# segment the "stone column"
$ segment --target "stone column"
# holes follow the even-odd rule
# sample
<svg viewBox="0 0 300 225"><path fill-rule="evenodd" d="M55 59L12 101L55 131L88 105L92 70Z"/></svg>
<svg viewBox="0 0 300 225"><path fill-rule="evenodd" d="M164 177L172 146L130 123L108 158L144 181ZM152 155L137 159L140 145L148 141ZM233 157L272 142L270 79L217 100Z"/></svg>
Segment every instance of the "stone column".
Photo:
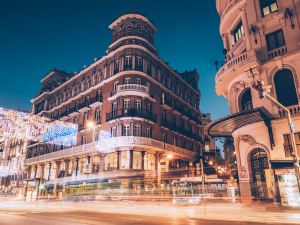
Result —
<svg viewBox="0 0 300 225"><path fill-rule="evenodd" d="M252 49L252 45L251 43L249 27L247 15L246 8L246 6L245 6L241 8L242 14L242 19L243 29L245 34L246 42L247 51L251 50Z"/></svg>
<svg viewBox="0 0 300 225"><path fill-rule="evenodd" d="M129 168L129 169L133 169L133 149L132 149L129 151L130 155Z"/></svg>
<svg viewBox="0 0 300 225"><path fill-rule="evenodd" d="M144 164L144 160L145 152L147 151L143 151L141 152L142 158L141 168L143 171L145 167Z"/></svg>
<svg viewBox="0 0 300 225"><path fill-rule="evenodd" d="M75 176L76 178L78 174L79 164L79 158L76 158L75 161L76 161L75 164L76 164L75 171Z"/></svg>
<svg viewBox="0 0 300 225"><path fill-rule="evenodd" d="M49 163L49 167L48 180L49 182L51 175L51 169L52 165L53 164Z"/></svg>
<svg viewBox="0 0 300 225"><path fill-rule="evenodd" d="M117 157L117 168L119 171L120 167L120 151L118 150L116 151Z"/></svg>
<svg viewBox="0 0 300 225"><path fill-rule="evenodd" d="M222 37L224 49L226 49L228 52L230 49L230 47L228 37L229 34L223 34Z"/></svg>

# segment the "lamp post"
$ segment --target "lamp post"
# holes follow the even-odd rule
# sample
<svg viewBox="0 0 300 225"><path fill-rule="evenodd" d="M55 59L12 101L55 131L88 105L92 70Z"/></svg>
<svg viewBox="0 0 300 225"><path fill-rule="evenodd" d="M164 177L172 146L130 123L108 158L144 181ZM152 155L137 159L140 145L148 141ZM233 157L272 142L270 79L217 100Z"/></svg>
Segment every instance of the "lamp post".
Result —
<svg viewBox="0 0 300 225"><path fill-rule="evenodd" d="M92 166L93 164L93 158L95 146L95 133L96 125L94 121L88 121L87 123L87 127L90 129L92 129L92 141L93 145L92 152Z"/></svg>
<svg viewBox="0 0 300 225"><path fill-rule="evenodd" d="M278 100L274 98L269 94L270 92L271 86L264 86L264 82L260 80L257 81L257 82L253 84L253 88L257 90L259 92L259 96L261 99L266 98L270 100L273 103L284 110L287 114L287 118L289 126L289 130L292 144L293 152L293 156L295 172L297 179L298 187L300 191L300 179L299 162L299 158L298 154L297 149L295 138L295 134L296 130L295 131L295 126L292 120L290 110L279 102Z"/></svg>

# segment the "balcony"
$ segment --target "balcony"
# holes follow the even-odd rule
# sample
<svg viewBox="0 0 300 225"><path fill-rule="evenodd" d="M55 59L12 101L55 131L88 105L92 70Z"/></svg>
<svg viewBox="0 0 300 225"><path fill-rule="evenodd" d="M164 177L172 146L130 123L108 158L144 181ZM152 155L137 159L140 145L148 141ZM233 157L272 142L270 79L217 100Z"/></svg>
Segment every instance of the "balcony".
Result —
<svg viewBox="0 0 300 225"><path fill-rule="evenodd" d="M290 113L292 116L295 115L299 115L300 113L300 105L296 105L287 107L289 109ZM280 117L284 117L288 115L287 114L283 109L279 108L278 111L278 113Z"/></svg>
<svg viewBox="0 0 300 225"><path fill-rule="evenodd" d="M117 90L111 93L111 95L108 99L109 101L113 101L122 96L139 96L145 98L147 98L153 102L155 102L155 100L150 94L149 88L147 86L136 84L125 84L117 86Z"/></svg>
<svg viewBox="0 0 300 225"><path fill-rule="evenodd" d="M93 143L89 143L84 145L72 147L70 148L46 154L37 156L32 158L29 158L25 160L25 164L28 165L36 163L39 163L43 162L57 159L67 157L73 157L79 155L85 154L89 154L93 152L94 148L94 147Z"/></svg>
<svg viewBox="0 0 300 225"><path fill-rule="evenodd" d="M145 148L150 146L155 149L159 151L165 150L166 151L170 151L176 154L178 154L187 157L194 157L198 154L189 150L162 142L151 138L132 136L121 136L119 137L114 137L100 140L98 143L99 148L101 152L108 152L113 151L117 148L124 147L143 147Z"/></svg>
<svg viewBox="0 0 300 225"><path fill-rule="evenodd" d="M79 114L78 110L77 112L78 107L75 106L71 108L68 110L68 115L71 116L75 116Z"/></svg>
<svg viewBox="0 0 300 225"><path fill-rule="evenodd" d="M281 56L287 53L287 49L286 46L282 46L282 47L274 49L270 51L268 51L268 58L271 59L272 59L278 56Z"/></svg>
<svg viewBox="0 0 300 225"><path fill-rule="evenodd" d="M86 101L78 105L78 111L82 113L87 111L90 110L89 103L89 101Z"/></svg>
<svg viewBox="0 0 300 225"><path fill-rule="evenodd" d="M161 122L161 126L162 126L181 135L185 136L194 140L199 141L201 140L199 136L188 130L183 127L176 125L166 120L162 119Z"/></svg>
<svg viewBox="0 0 300 225"><path fill-rule="evenodd" d="M122 109L115 111L106 114L106 122L112 121L118 119L126 117L134 117L146 119L155 123L157 122L157 115L152 113L145 110L133 108L128 108L130 109Z"/></svg>
<svg viewBox="0 0 300 225"><path fill-rule="evenodd" d="M245 52L240 54L235 57L232 58L225 63L218 71L216 77L216 82L223 80L227 79L225 80L232 81L235 77L233 76L243 73L248 69L257 67L260 63L260 61L257 56L257 53L253 50L251 51ZM232 76L227 77L226 74L230 74Z"/></svg>
<svg viewBox="0 0 300 225"><path fill-rule="evenodd" d="M164 109L171 110L173 106L172 100L169 98L163 97L165 98L161 98L161 102L160 100L161 105Z"/></svg>
<svg viewBox="0 0 300 225"><path fill-rule="evenodd" d="M233 13L231 12L236 12L240 11L236 9L238 9L247 1L245 0L229 0L226 6L221 15L221 22L223 22L224 18L231 14Z"/></svg>
<svg viewBox="0 0 300 225"><path fill-rule="evenodd" d="M91 99L90 98L89 104L90 104L89 106L93 108L99 107L101 106L103 102L103 98L102 95L99 95L95 97Z"/></svg>

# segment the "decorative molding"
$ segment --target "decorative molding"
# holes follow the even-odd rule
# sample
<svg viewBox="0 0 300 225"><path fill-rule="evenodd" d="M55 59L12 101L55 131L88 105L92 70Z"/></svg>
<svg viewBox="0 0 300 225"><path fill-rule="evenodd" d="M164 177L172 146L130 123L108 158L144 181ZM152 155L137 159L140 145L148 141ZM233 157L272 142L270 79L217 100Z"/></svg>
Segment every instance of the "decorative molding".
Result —
<svg viewBox="0 0 300 225"><path fill-rule="evenodd" d="M242 166L241 171L241 177L243 178L247 178L248 177L246 168L244 167L246 166Z"/></svg>
<svg viewBox="0 0 300 225"><path fill-rule="evenodd" d="M257 144L256 139L250 135L240 135L239 139L241 139L239 140L245 143L247 143L252 146L253 146Z"/></svg>
<svg viewBox="0 0 300 225"><path fill-rule="evenodd" d="M244 89L246 86L244 81L238 81L234 83L231 87L232 90L236 93L240 92L240 90Z"/></svg>

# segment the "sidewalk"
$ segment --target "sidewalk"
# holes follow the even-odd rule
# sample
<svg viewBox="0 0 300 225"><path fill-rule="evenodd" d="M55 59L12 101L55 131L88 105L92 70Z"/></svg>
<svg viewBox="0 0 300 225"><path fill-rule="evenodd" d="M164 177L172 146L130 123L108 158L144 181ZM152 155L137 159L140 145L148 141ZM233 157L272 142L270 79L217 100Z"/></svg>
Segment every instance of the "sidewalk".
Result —
<svg viewBox="0 0 300 225"><path fill-rule="evenodd" d="M274 224L299 224L300 218L300 210L282 210L275 205L268 203L267 204L261 203L250 204L215 202L204 202L199 205L175 205L171 203L163 202L145 202L123 201L94 201L90 202L86 201L82 202L50 201L37 202L33 203L28 203L17 201L2 201L0 204L0 211L16 211L34 213L46 212L59 213L70 211L87 211L110 213L133 215L156 216L165 217L187 218L199 220L237 221L242 222L246 221L253 222L262 222Z"/></svg>

